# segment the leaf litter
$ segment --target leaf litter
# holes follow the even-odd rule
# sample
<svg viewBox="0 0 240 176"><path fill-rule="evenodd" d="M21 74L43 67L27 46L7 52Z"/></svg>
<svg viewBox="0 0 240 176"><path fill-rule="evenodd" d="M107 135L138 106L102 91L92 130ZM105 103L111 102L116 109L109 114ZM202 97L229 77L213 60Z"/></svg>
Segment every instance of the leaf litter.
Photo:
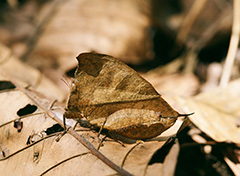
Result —
<svg viewBox="0 0 240 176"><path fill-rule="evenodd" d="M204 94L199 95L201 96L191 97L186 99L185 97L174 96L174 97L169 94L164 95L164 90L168 91L169 86L166 86L165 90L162 87L161 89L161 84L163 84L163 85L168 81L174 83L169 85L174 85L175 83L176 80L177 82L180 78L181 80L182 75L180 76L179 77L177 73L176 77L175 75L166 76L165 78L165 74L162 78L165 79L163 83L156 85L160 88L158 88L154 86L159 92L163 94L165 99L169 102L171 102L170 104L176 109L180 112L187 112L191 111L191 110L196 112L194 108L198 107L198 103L204 104L200 106L203 108L197 108L197 111L201 114L199 115L195 113L194 117L193 115L192 117L192 122L195 116L197 119L194 124L200 128L202 130L204 130L205 134L208 134L212 138L218 140L227 140L227 141L236 140L236 136L234 134L231 140L228 139L230 135L228 131L223 131L221 135L217 135L218 132L221 126L223 126L224 123L221 122L221 118L219 118L217 116L222 112L225 114L224 119L225 122L228 122L228 119L232 119L230 122L230 123L227 128L224 128L225 130L235 124L233 123L234 120L237 127L239 123L239 118L238 112L239 112L237 108L233 108L234 110L234 115L232 115L231 108L229 108L230 105L238 107L238 103L234 104L238 101L236 97L236 99L232 99L232 97L234 96L230 95L230 101L231 99L234 103L228 103L228 105L227 105L224 103L223 103L224 106L221 106L222 104L219 104L217 102L218 101L222 102L224 101L217 99L220 97L216 96L213 98L212 98L211 94L212 94L216 91L214 90L208 94L206 92L205 97L208 100L206 100L203 98L200 97ZM31 79L32 81L33 79L34 83L31 83L31 81L27 80L27 83L25 80L30 74L26 76L26 75L21 78L18 79L20 84L24 86L22 87L27 87L30 85L38 85L40 79L38 78L40 77L35 77ZM193 93L196 93L197 86L194 90L190 88L192 85L190 86L186 86L186 91L182 91L184 92L180 94L183 95L193 95ZM9 152L9 150L5 147L1 145L0 148L1 152L2 151L0 156L3 157L4 157L8 156ZM71 51L71 54L76 55L76 53L72 52L72 48L79 45L75 45L74 47L70 47L67 52L67 47L62 48L63 52L66 51L64 55L63 53L62 56L66 58L68 57L69 58L66 53L70 51ZM41 158L41 153L40 155L37 148L35 153L34 151L32 157L35 158L39 158L37 159L32 159L38 162L38 161L42 161L38 159ZM232 162L233 163L229 164L231 161L226 159L227 163L231 166L233 166L231 168L236 170L235 173L239 173L239 168L235 167L237 166L237 164ZM39 132L37 132L31 131L33 132L29 135L33 137L32 141L34 141L39 138L35 137L37 136L41 136ZM50 95L48 97L53 96L50 94L54 94L55 92L54 90L53 92L51 91L55 89L49 89L49 91L45 93L43 91L39 91L44 95ZM87 132L84 134L89 135L88 141L92 141L92 136L96 137L96 134L91 132ZM111 49L107 50L107 54L111 52L112 55L114 52L114 48L119 48L115 46L117 45L110 45L113 46ZM105 167L104 166L100 161L99 163L103 165L98 165L96 164L91 166L97 167L100 170ZM174 88L176 87L172 86L174 91L172 91L178 94L180 93L178 92L182 90L182 88L177 87L179 88L175 89ZM11 128L13 128L13 123L16 118L3 124L3 126L5 126L4 124L11 124ZM49 55L52 56L51 53L55 53L56 50L51 48L52 47L48 47L49 51L51 51ZM206 101L214 100L215 98L217 100L216 103L215 102L209 105ZM190 82L192 83L190 79L187 81L185 82L183 78L183 87L184 89L184 83L185 85L188 81L187 85L191 85L189 84ZM39 86L32 86L30 92L34 93L35 89ZM226 97L225 93L226 89L222 92L221 97L225 99L228 95ZM3 60L1 60L1 64L3 63L9 58L7 54L7 57L3 57ZM215 124L213 124L212 118L211 119L208 117L213 117L217 117ZM27 105L27 103L28 103L32 104L34 102L26 102L26 104L23 105L18 107L19 109ZM239 87L235 86L231 88L231 92L234 93L235 90L234 89ZM42 52L39 53L44 55L42 58L46 56L47 58L49 54L45 55L44 56L45 53L43 49ZM12 82L7 79L3 77L1 77L3 81L5 81ZM37 116L38 114L39 113L41 114L42 112L38 112L33 114L33 116ZM73 167L72 165L68 165L65 170L67 170L67 168L69 168ZM28 119L28 115L24 116L19 119L24 118ZM65 164L60 164L59 166L61 167L68 163L66 161ZM175 164L170 165L172 166L171 170L175 168ZM64 61L65 65L70 64L65 62L65 58L61 60ZM54 169L59 169L59 175L61 171L58 166ZM97 42L93 42L96 44L97 48L98 50L99 48ZM65 134L60 140L60 141L67 136ZM205 140L206 144L209 142L209 138L207 138L208 140ZM106 54L106 51L103 46L103 48L101 48ZM235 128L233 128L233 132L231 129L230 132L230 133L234 132ZM45 107L49 107L51 106L50 104L52 103L50 103ZM165 169L169 167L169 165L165 165ZM217 104L222 107L220 109L219 106L214 106ZM201 144L201 140L195 140L197 141ZM19 73L19 71L15 71L15 69L12 69L16 72L15 73ZM125 53L121 51L120 53L124 55ZM7 71L13 75L15 74L10 72L12 71ZM60 96L56 96L55 98L59 97L63 94L59 94ZM25 75L23 74L18 74L20 75L16 75L14 76ZM200 37L204 40L207 40L203 37ZM26 126L24 124L23 129L24 130ZM174 158L177 158L176 153L175 154ZM215 127L213 128L212 128L209 132L210 127ZM230 20L226 20L229 22L231 22L231 18ZM11 90L6 90L11 92L13 90L9 89ZM60 105L61 108L59 109L64 108L62 107L64 106ZM201 116L204 116L203 120L202 118L201 120ZM9 134L7 130L5 134ZM211 107L216 110L213 110L213 111L209 109L213 109ZM57 114L61 114L62 112L59 113L55 112ZM51 129L52 125L51 124L48 128L50 127ZM41 128L40 132L44 131ZM211 8L213 6L206 6ZM218 31L215 29L211 31ZM87 39L84 39L80 41L84 41ZM196 43L200 43L198 41L194 44L196 45ZM77 49L77 54L79 51L79 49ZM4 54L7 52L0 52ZM14 63L12 63L8 65L10 66ZM14 115L16 115L16 111L15 110ZM208 115L208 112L210 112L212 113ZM82 155L85 155L86 151L84 154L84 151ZM215 15L212 15L214 18L215 19ZM223 16L229 16L227 15L220 15ZM231 5L231 3L228 3L228 5ZM189 12L188 16L191 16ZM224 26L226 26L225 22L224 24L223 22ZM29 70L31 68L29 68L25 70ZM227 113L230 116L226 116ZM177 121L175 125L177 125L178 121ZM203 126L207 124L207 127ZM76 164L76 170L78 169ZM210 107L206 107L208 104L209 106ZM204 122L206 121L210 121L211 122ZM2 124L0 124L1 125L0 127L2 128ZM135 148L139 146L140 144L135 147ZM187 37L190 39L191 39L191 37ZM66 97L65 95L61 97ZM86 172L84 173L90 173L88 172L90 171ZM225 13L220 13L223 14L227 14ZM232 11L230 8L230 12ZM86 12L88 11L90 10L86 10ZM201 14L205 14L207 13L203 13ZM51 30L54 31L55 34L55 30ZM83 46L83 48L85 47L87 46ZM208 51L207 54L208 55L209 55ZM177 85L180 83L176 83ZM42 95L41 98L38 99L42 99ZM60 119L62 118L60 115ZM15 132L17 131L15 128ZM171 156L170 154L169 152L169 156ZM220 20L215 20L217 21L219 21ZM46 74L49 76L51 75ZM23 131L19 132L22 133ZM174 151L176 152L176 150L173 150ZM60 161L64 161L64 158L63 160ZM155 164L158 165L159 163ZM205 34L207 32L206 30ZM157 80L156 83L158 83ZM11 106L11 104L8 105ZM221 117L223 116L221 115L220 115ZM83 133L83 132L80 133L83 134ZM223 133L227 132L226 133L226 134ZM165 133L161 134L164 135L164 134ZM171 151L172 149L173 147L172 146ZM69 3L72 4L74 3ZM155 6L158 7L160 6ZM215 35L210 35L213 36ZM86 43L85 41L84 44ZM210 43L212 42L207 42ZM211 57L213 56L208 56ZM20 81L23 80L25 81ZM31 84L28 83L30 82ZM44 102L46 101L45 99ZM223 108L224 110L221 109ZM193 135L196 136L198 135ZM129 151L132 149L128 150ZM79 154L75 155L76 156ZM81 155L80 153L79 156ZM206 113L205 111L206 109Z"/></svg>
<svg viewBox="0 0 240 176"><path fill-rule="evenodd" d="M20 88L18 84L17 90L7 91L3 91L1 94L1 99L5 102L1 109L3 117L1 123L6 125L1 126L1 148L7 149L9 151L8 156L3 157L1 160L1 170L4 170L4 174L14 173L18 173L25 170L26 174L35 173L40 174L55 165L54 163L63 161L74 156L79 156L60 165L60 167L55 167L47 173L62 173L62 172L71 174L73 170L66 169L63 165L68 165L69 163L76 166L74 172L85 173L92 175L100 171L96 168L101 168L103 174L112 174L115 172L105 165L99 160L96 161L93 156L89 157L89 154L84 154L88 151L84 146L79 144L72 136L67 134L62 137L58 143L55 140L57 134L50 136L44 136L43 134L44 130L55 124L53 120L47 116L42 107L51 107L51 103L52 101L38 93L23 88ZM130 152L124 162L123 168L130 171L133 174L143 174L154 152L163 146L167 138L161 141L149 141L141 143ZM124 159L124 157L131 149L136 144L124 144L124 146L114 141L107 142L108 140L103 142L103 146L100 147L100 151L111 160L120 166ZM5 123L14 119L18 119L17 112L23 107L29 104L33 104L39 108L32 114L22 116L22 121L24 125L22 130L19 134L13 127L11 123ZM84 136L95 145L96 148L99 143L96 140L92 140L92 136L97 139L97 134L90 131ZM30 136L39 136L39 139L28 145L26 144ZM85 164L85 171L83 168L77 169L80 163L86 161L85 155L88 155L87 160L89 165ZM9 81L14 83L16 79L14 73ZM26 91L31 94L33 98L32 100L27 96ZM12 115L8 113L11 106ZM63 106L61 106L56 109L62 109L63 112ZM1 74L2 78L7 74ZM3 70L8 72L8 68ZM16 163L18 167L11 168L16 165ZM53 113L55 110L49 110ZM6 77L3 79L7 79L10 77ZM18 162L21 158L22 162ZM41 102L39 104L35 102Z"/></svg>
<svg viewBox="0 0 240 176"><path fill-rule="evenodd" d="M22 148L26 147L26 142L30 134L42 132L46 129L52 126L54 122L38 109L36 112L27 118L22 120L24 124L23 130L18 135L16 130L13 129L13 125L9 124L0 128L2 132L1 146L2 150L7 151L4 155L10 155L20 150L20 152L6 160L0 161L8 163L16 157L16 162L20 156L20 158L25 158L26 162L30 162L39 161L37 166L30 164L29 167L36 171L38 170L39 174L51 166L54 166L54 162L58 161L59 162L75 156L80 156L73 159L69 159L65 164L60 164L61 167L55 167L48 173L60 173L63 168L62 165L70 165L74 163L82 163L76 158L84 158L86 161L85 155L89 155L85 147L81 146L81 153L77 152L73 152L65 145L70 143L72 147L76 145L79 146L77 142L68 135L63 136L58 143L50 137L40 141L37 148L36 146L33 150L35 151L29 151L29 149L21 151ZM146 172L151 172L145 170L154 153L166 143L166 138L162 141L147 141L143 143L139 143L136 147L133 147L137 144L124 144L124 147L120 144L110 139L103 142L103 146L99 150L112 161L120 166L122 163L126 154L131 150L124 162L123 168L130 171L133 175L140 175ZM25 95L18 91L13 90L11 91L6 91L1 93L1 99L5 102L1 109L2 113L7 112L2 117L14 117L11 119L8 118L0 123L2 124L12 120L17 119L17 112L23 107L32 103ZM207 101L208 105L213 109L217 109L215 102L219 102L222 106L221 110L229 114L233 112L236 117L239 113L238 106L236 101L236 106L228 106L228 103L224 104L226 97L236 100L236 96L228 91L232 89L236 91L236 86L238 87L240 81L236 81L229 85L230 89L223 89L214 91L209 94L205 94L196 96L197 102L203 99L204 101L209 96L215 97L215 99L211 99L211 101ZM201 129L206 133L211 136L217 141L227 141L232 140L232 142L238 142L236 137L233 136L238 134L238 132L233 130L232 134L229 130L224 133L224 137L222 140L222 136L214 136L214 134L219 134L219 128L213 128L206 130L202 129L200 123L195 119L196 113L190 118ZM107 167L104 167L98 159L97 165L95 159L91 157L94 161L89 161L91 168L91 172L87 166L85 171L81 169L81 173L94 174L96 171L92 167L99 168L105 168L103 172L104 174L109 173L115 173ZM189 111L197 108L192 108L191 104L194 99L187 101L183 98L175 97L173 99L179 105L185 108L185 111ZM97 138L97 134L89 131L84 133L90 142L91 140L96 148L99 143L91 137ZM10 168L5 168L6 173L14 171L18 172L24 166L19 165L17 170ZM53 163L49 160L44 159L45 156L54 155ZM14 112L14 104L16 109L14 114L10 115L7 107L9 107L9 104L11 104L11 112ZM228 121L229 125L235 125L237 128L236 119L232 121ZM16 99L21 99L21 102L12 103ZM61 153L62 156L56 157L54 153ZM43 103L49 102L48 103L50 107L50 100L44 100ZM68 155L66 157L66 152L58 152L58 150L63 151L67 151ZM48 151L50 148L54 148L54 152ZM218 124L215 126L221 126L218 121L214 121ZM72 142L64 142L66 138ZM43 97L39 98L35 95L34 97L43 100ZM209 120L201 120L206 123ZM161 167L157 163L156 168ZM43 162L43 166L39 167ZM93 165L90 164L92 162L95 164ZM29 173L32 171L29 168ZM33 95L35 93L30 91ZM201 111L197 113L200 115ZM45 126L43 122L47 123ZM32 157L28 158L30 154ZM60 107L61 110L64 107ZM205 116L201 116L202 119ZM29 125L31 124L37 124L35 125ZM57 145L59 149L56 148Z"/></svg>

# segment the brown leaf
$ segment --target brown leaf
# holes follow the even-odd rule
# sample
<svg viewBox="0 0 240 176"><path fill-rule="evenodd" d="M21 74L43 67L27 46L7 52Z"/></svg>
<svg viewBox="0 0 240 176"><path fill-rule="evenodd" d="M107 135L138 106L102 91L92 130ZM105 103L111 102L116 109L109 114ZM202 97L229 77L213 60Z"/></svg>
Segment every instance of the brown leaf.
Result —
<svg viewBox="0 0 240 176"><path fill-rule="evenodd" d="M156 91L152 86L132 69L123 63L110 56L93 53L83 53L78 56L79 65L75 74L76 78L73 82L73 84L65 115L68 118L80 119L84 117L93 125L100 127L104 124L104 128L108 130L112 133L134 139L145 139L155 137L173 125L179 115Z"/></svg>

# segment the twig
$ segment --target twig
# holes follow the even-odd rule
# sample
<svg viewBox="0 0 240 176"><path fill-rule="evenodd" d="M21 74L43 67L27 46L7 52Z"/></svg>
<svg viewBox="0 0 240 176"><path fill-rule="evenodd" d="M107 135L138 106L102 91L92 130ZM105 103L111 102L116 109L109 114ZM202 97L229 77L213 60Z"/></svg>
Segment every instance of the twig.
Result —
<svg viewBox="0 0 240 176"><path fill-rule="evenodd" d="M240 29L240 1L238 0L234 0L233 9L233 19L232 32L231 36L230 43L226 59L224 66L223 71L220 82L220 86L223 87L227 85L230 79L232 68L236 54L238 46L239 41Z"/></svg>
<svg viewBox="0 0 240 176"><path fill-rule="evenodd" d="M107 158L100 152L87 140L82 136L77 133L69 126L67 126L67 133L71 134L77 140L88 149L89 149L91 153L101 160L107 165L111 168L116 171L121 175L128 176L132 175L131 174L122 168L117 165ZM64 124L63 123L52 111L47 108L42 104L32 95L30 91L21 86L15 81L11 78L11 76L0 70L0 74L7 78L22 92L39 107L50 117L54 120L64 128Z"/></svg>
<svg viewBox="0 0 240 176"><path fill-rule="evenodd" d="M138 145L142 143L142 141L140 141L134 145L126 154L122 162L121 166L122 168L124 164L126 160L126 159L130 153L132 151L134 151L132 150L138 146Z"/></svg>
<svg viewBox="0 0 240 176"><path fill-rule="evenodd" d="M46 174L46 173L55 168L61 164L63 164L63 163L75 158L85 155L90 153L91 152L87 152L79 154L78 154L68 158L54 165L46 170L42 173L39 175L42 176Z"/></svg>

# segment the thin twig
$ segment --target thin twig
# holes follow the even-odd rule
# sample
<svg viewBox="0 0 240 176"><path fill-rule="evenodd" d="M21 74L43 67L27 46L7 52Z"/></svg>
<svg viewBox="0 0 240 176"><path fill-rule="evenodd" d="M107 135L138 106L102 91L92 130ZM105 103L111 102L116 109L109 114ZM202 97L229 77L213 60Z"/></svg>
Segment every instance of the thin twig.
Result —
<svg viewBox="0 0 240 176"><path fill-rule="evenodd" d="M78 154L70 157L54 165L46 170L42 173L39 175L42 176L46 174L46 173L55 168L61 164L63 164L63 163L75 158L85 155L90 153L91 152L87 152L79 154Z"/></svg>
<svg viewBox="0 0 240 176"><path fill-rule="evenodd" d="M233 9L233 20L232 31L229 48L228 51L226 58L225 65L224 63L223 71L220 82L220 86L223 87L227 85L230 79L233 65L237 50L239 42L240 28L240 1L238 0L234 0Z"/></svg>
<svg viewBox="0 0 240 176"><path fill-rule="evenodd" d="M142 143L142 141L140 141L134 145L126 154L123 159L121 166L122 168L127 158L131 151L134 151L132 150L138 146L138 145Z"/></svg>

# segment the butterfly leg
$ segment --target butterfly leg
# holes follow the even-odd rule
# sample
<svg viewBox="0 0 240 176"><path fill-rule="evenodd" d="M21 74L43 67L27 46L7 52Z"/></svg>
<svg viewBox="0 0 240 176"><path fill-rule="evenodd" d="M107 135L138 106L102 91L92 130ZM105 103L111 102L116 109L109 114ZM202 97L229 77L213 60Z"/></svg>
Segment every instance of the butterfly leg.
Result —
<svg viewBox="0 0 240 176"><path fill-rule="evenodd" d="M76 115L76 113L72 113L72 112L66 110L64 114L63 115L63 126L64 130L56 139L57 142L66 134L69 128L71 128L70 125L68 128L66 122L66 118L73 118L74 120L74 117L79 117L80 114L77 114L79 116L73 116ZM76 124L75 126L73 128L75 128Z"/></svg>
<svg viewBox="0 0 240 176"><path fill-rule="evenodd" d="M101 126L100 129L98 133L98 137L97 135L98 139L99 139L101 133L107 120L107 117Z"/></svg>

